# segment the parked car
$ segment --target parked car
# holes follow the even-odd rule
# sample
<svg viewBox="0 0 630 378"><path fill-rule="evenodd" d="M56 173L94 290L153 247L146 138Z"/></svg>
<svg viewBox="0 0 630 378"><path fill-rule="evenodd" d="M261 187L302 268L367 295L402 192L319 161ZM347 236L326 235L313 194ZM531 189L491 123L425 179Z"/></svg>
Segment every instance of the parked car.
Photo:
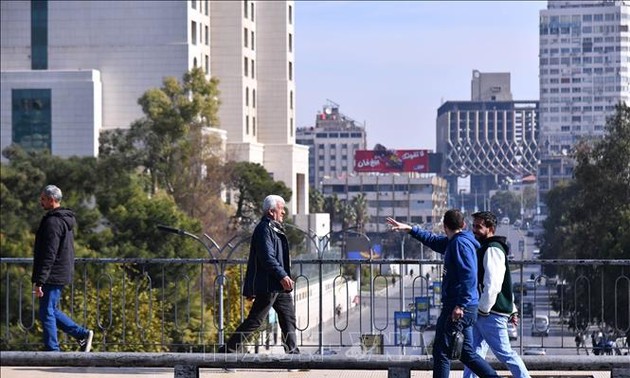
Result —
<svg viewBox="0 0 630 378"><path fill-rule="evenodd" d="M508 337L509 335L509 340L517 340L518 338L518 331L516 326L512 323L508 323L507 327Z"/></svg>
<svg viewBox="0 0 630 378"><path fill-rule="evenodd" d="M502 224L504 225L508 225L510 224L510 220L509 217L503 217L501 221Z"/></svg>
<svg viewBox="0 0 630 378"><path fill-rule="evenodd" d="M520 296L521 290L521 288L523 292L522 295L525 296L527 295L527 290L526 286L518 282L513 284L513 293L519 293Z"/></svg>
<svg viewBox="0 0 630 378"><path fill-rule="evenodd" d="M526 302L522 304L521 312L523 317L533 317L533 306L531 302Z"/></svg>
<svg viewBox="0 0 630 378"><path fill-rule="evenodd" d="M528 279L525 284L526 289L529 290L535 290L536 288L536 281L533 279Z"/></svg>
<svg viewBox="0 0 630 378"><path fill-rule="evenodd" d="M533 320L532 323L531 336L549 336L549 318L545 315L536 315Z"/></svg>

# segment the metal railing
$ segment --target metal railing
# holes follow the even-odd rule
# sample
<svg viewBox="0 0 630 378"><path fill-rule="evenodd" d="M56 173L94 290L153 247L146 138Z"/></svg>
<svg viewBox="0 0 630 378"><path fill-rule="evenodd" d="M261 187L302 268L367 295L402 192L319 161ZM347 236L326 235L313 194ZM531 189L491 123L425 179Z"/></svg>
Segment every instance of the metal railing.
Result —
<svg viewBox="0 0 630 378"><path fill-rule="evenodd" d="M75 282L65 290L61 306L77 322L95 329L95 351L212 352L247 314L247 301L240 295L246 260L233 259L228 256L222 259L104 259L88 258L76 259ZM296 288L293 292L298 316L298 340L301 348L318 353L363 353L367 346L360 343L364 335L379 335L380 351L386 354L428 354L431 330L439 307L438 284L442 262L438 260L350 260L339 258L326 258L320 253L292 260ZM511 262L521 302L533 303L532 319L525 313L520 326L518 346L522 351L532 344L564 354L580 353L575 338L577 332L615 340L624 337L630 323L630 260L525 260ZM0 258L2 306L0 320L0 347L4 350L39 350L41 330L37 316L37 301L31 290L30 277L32 258ZM415 322L414 298L421 296L430 297L434 308L427 313L428 325ZM395 312L411 312L411 339L407 345L402 345ZM547 316L549 336L529 337L529 325L535 315ZM610 347L590 344L588 338L583 349L609 354L627 354L627 343ZM270 342L274 330L268 329L248 345L258 350ZM392 268L407 265L417 269L419 274L403 276L391 274ZM73 341L66 338L61 340L66 349L73 349ZM229 245L232 251L241 243L237 241Z"/></svg>

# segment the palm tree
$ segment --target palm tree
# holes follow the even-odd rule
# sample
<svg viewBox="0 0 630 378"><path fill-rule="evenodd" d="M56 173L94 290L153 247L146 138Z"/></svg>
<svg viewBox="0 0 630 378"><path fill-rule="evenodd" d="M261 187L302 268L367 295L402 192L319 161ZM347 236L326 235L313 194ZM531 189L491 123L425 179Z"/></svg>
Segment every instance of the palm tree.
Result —
<svg viewBox="0 0 630 378"><path fill-rule="evenodd" d="M362 193L357 196L353 197L351 201L351 206L353 210L355 219L355 224L359 232L364 232L364 228L365 224L369 221L368 207L368 203L365 195Z"/></svg>

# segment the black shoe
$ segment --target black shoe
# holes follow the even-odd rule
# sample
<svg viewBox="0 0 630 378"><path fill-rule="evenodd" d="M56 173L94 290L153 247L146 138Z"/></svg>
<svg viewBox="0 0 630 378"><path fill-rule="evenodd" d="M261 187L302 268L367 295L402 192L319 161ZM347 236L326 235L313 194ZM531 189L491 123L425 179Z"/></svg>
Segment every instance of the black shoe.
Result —
<svg viewBox="0 0 630 378"><path fill-rule="evenodd" d="M92 330L88 330L88 333L85 338L82 339L78 341L80 348L81 351L85 352L89 352L91 351L94 332Z"/></svg>

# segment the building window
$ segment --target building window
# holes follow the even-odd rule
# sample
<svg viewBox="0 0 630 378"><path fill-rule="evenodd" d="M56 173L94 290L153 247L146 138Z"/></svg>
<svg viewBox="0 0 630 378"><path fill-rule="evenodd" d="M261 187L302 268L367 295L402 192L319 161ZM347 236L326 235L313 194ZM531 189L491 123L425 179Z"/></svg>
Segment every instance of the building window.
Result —
<svg viewBox="0 0 630 378"><path fill-rule="evenodd" d="M254 89L252 89L252 107L255 108L256 108L256 90Z"/></svg>
<svg viewBox="0 0 630 378"><path fill-rule="evenodd" d="M248 76L249 72L248 65L248 58L246 57L244 57L244 76Z"/></svg>
<svg viewBox="0 0 630 378"><path fill-rule="evenodd" d="M293 20L292 13L293 15L293 10L291 5L289 5L288 8L288 21L290 25L292 24Z"/></svg>
<svg viewBox="0 0 630 378"><path fill-rule="evenodd" d="M290 119L290 136L293 137L294 135L294 122L292 116Z"/></svg>
<svg viewBox="0 0 630 378"><path fill-rule="evenodd" d="M294 105L293 104L293 91L290 91L290 109L293 109Z"/></svg>
<svg viewBox="0 0 630 378"><path fill-rule="evenodd" d="M245 106L249 106L249 89L250 88L246 87L245 94Z"/></svg>
<svg viewBox="0 0 630 378"><path fill-rule="evenodd" d="M292 46L293 42L292 33L289 33L288 38L288 44L289 52L292 52Z"/></svg>
<svg viewBox="0 0 630 378"><path fill-rule="evenodd" d="M248 0L244 0L243 2L244 16L246 18L248 18Z"/></svg>
<svg viewBox="0 0 630 378"><path fill-rule="evenodd" d="M245 119L245 125L246 129L245 131L246 135L249 135L249 116L246 116Z"/></svg>
<svg viewBox="0 0 630 378"><path fill-rule="evenodd" d="M289 80L292 81L293 79L293 66L292 62L289 62L288 65L288 72Z"/></svg>
<svg viewBox="0 0 630 378"><path fill-rule="evenodd" d="M254 50L255 48L255 34L253 30L251 32L251 49Z"/></svg>
<svg viewBox="0 0 630 378"><path fill-rule="evenodd" d="M31 69L36 70L43 70L48 69L48 57L47 53L48 35L48 1L31 1Z"/></svg>
<svg viewBox="0 0 630 378"><path fill-rule="evenodd" d="M250 13L252 23L254 20L255 22L254 11L254 3L251 3L250 6Z"/></svg>
<svg viewBox="0 0 630 378"><path fill-rule="evenodd" d="M255 137L256 134L256 118L254 117L252 117L252 132Z"/></svg>
<svg viewBox="0 0 630 378"><path fill-rule="evenodd" d="M205 69L205 73L208 74L210 70L209 69L209 56L207 55L205 55L205 59L204 63Z"/></svg>
<svg viewBox="0 0 630 378"><path fill-rule="evenodd" d="M209 30L208 26L205 26L205 44L208 45L209 45Z"/></svg>
<svg viewBox="0 0 630 378"><path fill-rule="evenodd" d="M26 150L35 151L51 150L52 141L51 104L51 89L12 89L12 110L11 114L12 120L12 142L19 145Z"/></svg>
<svg viewBox="0 0 630 378"><path fill-rule="evenodd" d="M251 63L251 76L254 80L255 76L255 62L252 58Z"/></svg>
<svg viewBox="0 0 630 378"><path fill-rule="evenodd" d="M192 21L191 24L191 41L193 45L196 45L197 43L197 23L194 21Z"/></svg>
<svg viewBox="0 0 630 378"><path fill-rule="evenodd" d="M204 0L204 11L205 15L208 15L209 13L209 0Z"/></svg>
<svg viewBox="0 0 630 378"><path fill-rule="evenodd" d="M197 9L197 0L191 0L191 5L192 9Z"/></svg>
<svg viewBox="0 0 630 378"><path fill-rule="evenodd" d="M244 28L244 36L243 34L244 40L244 47L247 48L248 46L249 33L247 28Z"/></svg>
<svg viewBox="0 0 630 378"><path fill-rule="evenodd" d="M197 68L198 64L197 62L197 58L195 57L193 60L193 67L196 68Z"/></svg>

